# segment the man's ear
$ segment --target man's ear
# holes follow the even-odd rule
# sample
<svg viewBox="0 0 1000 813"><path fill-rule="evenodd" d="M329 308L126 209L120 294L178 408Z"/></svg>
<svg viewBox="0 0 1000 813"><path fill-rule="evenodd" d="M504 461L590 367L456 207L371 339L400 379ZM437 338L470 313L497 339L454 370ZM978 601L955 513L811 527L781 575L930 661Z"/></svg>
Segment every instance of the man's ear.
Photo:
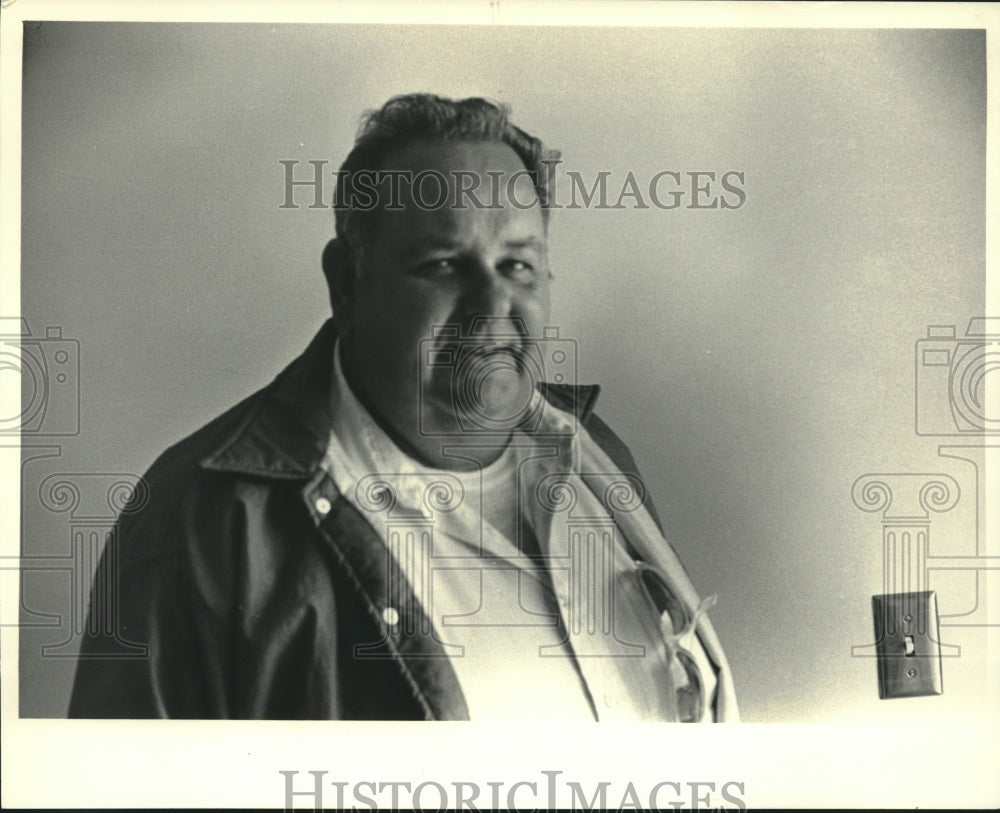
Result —
<svg viewBox="0 0 1000 813"><path fill-rule="evenodd" d="M353 313L356 292L355 281L356 274L350 250L341 238L334 238L327 243L322 255L322 268L328 287L331 305L336 322L342 331L350 320Z"/></svg>

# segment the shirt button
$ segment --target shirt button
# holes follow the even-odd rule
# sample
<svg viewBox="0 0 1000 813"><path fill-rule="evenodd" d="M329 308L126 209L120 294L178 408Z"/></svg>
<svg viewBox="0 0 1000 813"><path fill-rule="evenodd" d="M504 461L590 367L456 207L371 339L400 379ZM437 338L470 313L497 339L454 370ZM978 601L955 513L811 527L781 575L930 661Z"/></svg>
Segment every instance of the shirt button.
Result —
<svg viewBox="0 0 1000 813"><path fill-rule="evenodd" d="M385 607L382 611L382 616L383 620L388 626L393 627L399 623L399 612L393 607Z"/></svg>
<svg viewBox="0 0 1000 813"><path fill-rule="evenodd" d="M314 506L317 512L322 516L328 515L332 507L331 503L326 497L320 497L315 501Z"/></svg>

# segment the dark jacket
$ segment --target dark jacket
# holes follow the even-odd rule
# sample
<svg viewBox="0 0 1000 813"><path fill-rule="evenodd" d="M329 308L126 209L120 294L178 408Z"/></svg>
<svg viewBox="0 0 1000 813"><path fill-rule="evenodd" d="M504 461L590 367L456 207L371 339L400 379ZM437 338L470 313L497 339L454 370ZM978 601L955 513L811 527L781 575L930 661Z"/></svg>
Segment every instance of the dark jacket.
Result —
<svg viewBox="0 0 1000 813"><path fill-rule="evenodd" d="M422 617L389 627L384 620L387 571L384 545L365 517L340 495L320 465L331 433L328 402L335 330L329 321L302 355L267 386L164 453L145 475L146 488L120 516L115 536L110 539L93 588L89 632L84 639L69 710L70 717L340 719L465 719L469 715L452 666ZM628 449L591 411L599 388L543 385L543 394L558 407L574 413L623 472L637 471ZM404 584L402 607L419 607Z"/></svg>

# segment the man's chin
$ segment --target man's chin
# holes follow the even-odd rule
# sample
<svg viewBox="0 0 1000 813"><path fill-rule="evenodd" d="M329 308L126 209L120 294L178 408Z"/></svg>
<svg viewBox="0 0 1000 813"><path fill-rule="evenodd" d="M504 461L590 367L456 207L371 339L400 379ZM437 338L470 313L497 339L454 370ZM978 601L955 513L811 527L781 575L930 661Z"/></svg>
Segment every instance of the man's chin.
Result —
<svg viewBox="0 0 1000 813"><path fill-rule="evenodd" d="M523 425L531 412L533 388L530 379L525 375L505 372L491 375L476 386L456 386L437 396L425 399L425 418L429 418L443 433L481 437L493 435L506 436Z"/></svg>

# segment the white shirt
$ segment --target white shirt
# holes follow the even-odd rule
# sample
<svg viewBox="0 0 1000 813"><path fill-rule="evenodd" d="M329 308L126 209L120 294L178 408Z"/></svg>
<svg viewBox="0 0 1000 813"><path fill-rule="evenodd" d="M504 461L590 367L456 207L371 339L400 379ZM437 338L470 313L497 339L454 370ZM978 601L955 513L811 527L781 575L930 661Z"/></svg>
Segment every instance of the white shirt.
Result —
<svg viewBox="0 0 1000 813"><path fill-rule="evenodd" d="M401 451L360 404L343 376L337 344L331 394L332 430L324 465L341 493L363 513L386 544L391 566L406 579L452 662L472 720L511 720L674 719L676 713L671 680L684 678L645 599L633 589L635 564L622 545L620 529L593 490L594 477L580 477L581 458L604 473L595 478L614 476L605 457L583 428L535 392L544 433L531 436L517 431L496 462L471 472L425 467ZM716 678L694 633L681 640L695 656L710 701ZM532 558L519 548L524 534L536 536L542 558ZM706 702L706 719L711 719L710 702ZM573 506L564 500L572 491Z"/></svg>

